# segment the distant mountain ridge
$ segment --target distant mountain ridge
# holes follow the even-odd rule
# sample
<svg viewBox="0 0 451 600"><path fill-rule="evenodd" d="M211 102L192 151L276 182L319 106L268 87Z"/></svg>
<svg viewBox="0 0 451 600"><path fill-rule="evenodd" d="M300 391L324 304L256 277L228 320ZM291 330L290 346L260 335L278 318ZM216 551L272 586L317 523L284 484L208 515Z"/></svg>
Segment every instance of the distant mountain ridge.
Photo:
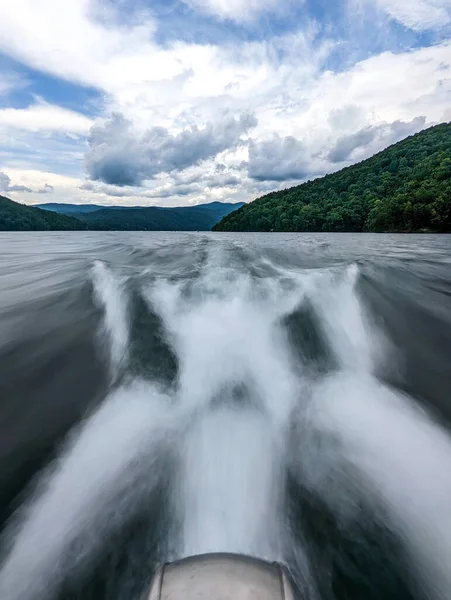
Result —
<svg viewBox="0 0 451 600"><path fill-rule="evenodd" d="M40 209L73 216L84 222L89 230L133 230L140 231L144 230L155 231L208 231L225 216L243 206L244 203L231 203L211 202L213 203L183 207L138 207L113 206L62 204L53 203L38 205Z"/></svg>
<svg viewBox="0 0 451 600"><path fill-rule="evenodd" d="M0 196L0 230L6 231L25 230L74 230L147 231L208 231L225 216L231 212L241 207L245 203L228 203L214 202L202 205L172 208L156 207L125 207L121 206L107 207L96 205L83 205L51 203L32 206L26 206L15 202L7 198Z"/></svg>
<svg viewBox="0 0 451 600"><path fill-rule="evenodd" d="M100 205L88 204L76 204L54 203L44 203L42 204L33 205L33 207L39 208L45 210L63 214L71 215L75 213L92 212L106 208L123 208L121 207L115 207L117 206L108 207Z"/></svg>
<svg viewBox="0 0 451 600"><path fill-rule="evenodd" d="M451 232L451 123L444 123L430 128L395 144L366 160L337 172L285 190L273 192L262 197L223 218L213 229L219 231L365 232Z"/></svg>

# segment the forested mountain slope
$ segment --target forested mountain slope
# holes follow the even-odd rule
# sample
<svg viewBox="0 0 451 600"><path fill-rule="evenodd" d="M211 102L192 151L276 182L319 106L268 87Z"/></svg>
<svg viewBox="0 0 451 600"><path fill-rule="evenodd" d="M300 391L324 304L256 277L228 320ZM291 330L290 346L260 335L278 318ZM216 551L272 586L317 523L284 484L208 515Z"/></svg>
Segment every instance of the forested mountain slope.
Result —
<svg viewBox="0 0 451 600"><path fill-rule="evenodd" d="M28 231L67 230L84 230L87 228L84 223L75 218L40 209L35 207L26 206L13 201L3 196L0 196L0 231Z"/></svg>
<svg viewBox="0 0 451 600"><path fill-rule="evenodd" d="M217 231L258 231L403 232L451 232L451 123L435 126L408 138L364 161L333 174L281 191L271 193L260 198L224 218L213 228Z"/></svg>

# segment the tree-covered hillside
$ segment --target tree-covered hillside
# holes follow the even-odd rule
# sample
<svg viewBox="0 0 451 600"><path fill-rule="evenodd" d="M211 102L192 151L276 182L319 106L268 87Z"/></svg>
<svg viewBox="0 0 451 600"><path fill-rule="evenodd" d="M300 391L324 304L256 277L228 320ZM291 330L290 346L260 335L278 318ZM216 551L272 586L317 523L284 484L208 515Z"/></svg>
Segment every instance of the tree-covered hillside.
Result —
<svg viewBox="0 0 451 600"><path fill-rule="evenodd" d="M217 231L256 231L397 232L451 232L451 123L436 126L408 138L388 148L369 159L330 175L281 191L268 194L227 216L213 228Z"/></svg>
<svg viewBox="0 0 451 600"><path fill-rule="evenodd" d="M242 206L243 203L228 203L214 202L204 205L174 208L140 207L129 208L121 207L102 208L89 205L71 205L55 204L41 205L41 208L22 205L0 195L0 231L37 230L90 230L131 231L210 231L215 224L224 216ZM64 214L67 209L68 214Z"/></svg>
<svg viewBox="0 0 451 600"><path fill-rule="evenodd" d="M205 205L171 208L154 207L124 208L106 208L90 212L71 213L84 222L90 230L173 231L210 231L214 225L218 223L222 217L239 208L243 203L237 204L214 202Z"/></svg>
<svg viewBox="0 0 451 600"><path fill-rule="evenodd" d="M15 202L3 196L0 196L0 231L37 231L60 230L84 230L87 228L85 224L75 218L63 215L33 207L26 206Z"/></svg>

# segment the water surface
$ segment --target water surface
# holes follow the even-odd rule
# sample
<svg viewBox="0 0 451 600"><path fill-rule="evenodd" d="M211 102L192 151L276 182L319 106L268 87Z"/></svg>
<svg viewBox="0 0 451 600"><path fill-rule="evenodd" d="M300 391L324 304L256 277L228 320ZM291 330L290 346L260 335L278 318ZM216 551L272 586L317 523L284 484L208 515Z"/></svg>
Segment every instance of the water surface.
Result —
<svg viewBox="0 0 451 600"><path fill-rule="evenodd" d="M2 529L1 600L96 599L141 599L158 562L213 551L240 552L287 564L304 598L331 600L444 599L451 596L451 402L451 236L310 234L70 233L0 234L0 514Z"/></svg>

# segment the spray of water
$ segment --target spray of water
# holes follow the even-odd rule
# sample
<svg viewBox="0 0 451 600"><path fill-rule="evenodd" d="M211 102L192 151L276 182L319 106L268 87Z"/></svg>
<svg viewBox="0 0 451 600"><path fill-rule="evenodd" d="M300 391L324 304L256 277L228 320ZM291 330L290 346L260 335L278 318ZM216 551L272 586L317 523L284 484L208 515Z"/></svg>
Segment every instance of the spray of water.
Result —
<svg viewBox="0 0 451 600"><path fill-rule="evenodd" d="M281 489L279 449L270 425L263 415L251 410L246 411L223 408L213 412L205 413L193 426L185 442L185 457L183 475L180 482L179 500L184 518L183 543L181 555L186 556L209 552L220 552L226 550L273 559L280 558L279 490Z"/></svg>
<svg viewBox="0 0 451 600"><path fill-rule="evenodd" d="M113 393L71 439L59 458L46 474L35 495L21 513L13 547L2 568L0 580L0 597L6 599L49 599L55 596L63 579L69 574L75 576L89 566L89 562L109 534L122 525L136 508L141 495L148 495L157 483L160 473L154 469L158 452L170 428L167 416L167 399L146 384L136 384ZM147 464L145 480L139 464Z"/></svg>
<svg viewBox="0 0 451 600"><path fill-rule="evenodd" d="M353 267L350 280L348 271L344 280L352 285L340 286L329 300L320 292L317 304L329 342L339 358L340 370L314 386L308 410L300 413L305 444L300 434L298 455L292 458L298 464L298 473L303 483L316 490L334 510L352 514L356 494L366 495L366 501L384 502L390 520L388 526L398 533L411 557L418 586L426 588L426 597L441 599L449 597L451 586L451 510L449 502L451 491L451 478L448 467L451 462L451 441L449 435L410 399L376 380L372 373L383 348L383 338L366 317L355 292L355 278ZM349 481L341 468L347 463L355 467L360 475L359 480ZM313 433L322 441L310 445Z"/></svg>
<svg viewBox="0 0 451 600"><path fill-rule="evenodd" d="M414 407L411 401L368 377L343 374L332 378L316 389L314 401L320 407L316 415L317 425L324 433L336 435L341 443L341 456L356 467L362 475L360 484L364 486L365 477L384 501L389 513L390 521L389 526L400 535L414 563L418 585L425 586L427 598L448 599L451 588L451 573L449 567L451 559L451 512L449 499L451 495L451 477L448 470L451 460L451 442L447 433L429 419L427 415Z"/></svg>
<svg viewBox="0 0 451 600"><path fill-rule="evenodd" d="M289 271L263 261L254 266L257 276L232 263L221 247L213 247L197 280L172 282L159 280L143 290L143 297L163 321L167 339L178 359L178 381L164 394L149 383L134 382L112 393L72 436L57 462L46 472L40 486L18 518L12 546L0 573L0 597L5 600L54 598L63 579L89 569L90 560L111 532L119 528L156 487L162 474L156 458L172 449L178 454L178 477L171 482L174 522L182 524L174 542L176 557L212 551L240 552L283 561L288 547L308 571L308 550L291 542L283 495L285 472L291 465L301 484L320 494L333 510L352 514L355 494L374 495L386 505L390 526L405 543L427 596L439 600L449 596L451 581L448 566L451 559L451 479L446 470L451 461L451 443L447 434L412 402L374 379L375 364L384 352L382 337L366 316L355 288L359 270L356 266L325 271ZM296 363L282 322L307 298L314 308L338 367L335 372L311 379ZM127 300L122 287L103 263L96 263L92 274L96 296L104 311L104 331L109 341L112 369L122 369L129 341ZM343 475L342 464L351 464L360 477L351 483ZM297 418L296 443L289 439Z"/></svg>
<svg viewBox="0 0 451 600"><path fill-rule="evenodd" d="M215 269L209 269L188 297L180 286L166 284L153 289L148 298L162 316L180 363L180 374L177 393L181 411L194 421L186 432L183 444L183 476L179 482L178 503L184 524L183 544L180 550L182 556L209 551L226 551L247 553L273 559L280 558L282 467L284 431L299 388L291 368L285 337L280 326L280 318L286 308L286 303L275 304L273 285L261 286L257 298L250 278L216 263ZM296 299L291 299L291 306L299 300L299 289Z"/></svg>
<svg viewBox="0 0 451 600"><path fill-rule="evenodd" d="M112 373L115 374L126 364L129 344L128 309L127 297L124 288L124 282L120 282L113 274L104 263L100 261L96 261L92 268L92 278L94 290L94 296L97 303L103 312L102 328L100 333L106 340L106 345L109 351Z"/></svg>

